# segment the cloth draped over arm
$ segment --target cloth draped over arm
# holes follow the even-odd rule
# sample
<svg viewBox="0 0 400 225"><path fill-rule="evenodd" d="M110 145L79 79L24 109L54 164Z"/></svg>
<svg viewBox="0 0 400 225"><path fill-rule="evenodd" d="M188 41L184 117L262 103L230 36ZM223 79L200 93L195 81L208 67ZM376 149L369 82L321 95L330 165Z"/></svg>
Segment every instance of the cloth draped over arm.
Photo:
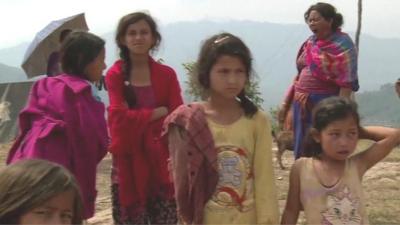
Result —
<svg viewBox="0 0 400 225"><path fill-rule="evenodd" d="M217 156L212 135L208 127L204 113L200 105L196 104L189 105L183 105L179 107L165 120L163 136L165 143L169 146L171 165L171 172L174 182L178 214L180 219L183 224L203 224L203 210L207 202L215 191L218 181Z"/></svg>

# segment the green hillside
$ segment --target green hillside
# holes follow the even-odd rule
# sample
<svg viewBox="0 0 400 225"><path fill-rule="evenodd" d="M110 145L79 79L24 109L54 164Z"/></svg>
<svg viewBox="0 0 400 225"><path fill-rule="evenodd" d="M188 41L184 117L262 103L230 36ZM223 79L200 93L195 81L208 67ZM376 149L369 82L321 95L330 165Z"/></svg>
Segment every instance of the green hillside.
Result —
<svg viewBox="0 0 400 225"><path fill-rule="evenodd" d="M380 89L375 91L369 91L357 94L356 95L356 100L359 106L359 111L362 117L362 124L375 125L400 126L400 99L396 94L394 88L394 84L386 84L382 85Z"/></svg>

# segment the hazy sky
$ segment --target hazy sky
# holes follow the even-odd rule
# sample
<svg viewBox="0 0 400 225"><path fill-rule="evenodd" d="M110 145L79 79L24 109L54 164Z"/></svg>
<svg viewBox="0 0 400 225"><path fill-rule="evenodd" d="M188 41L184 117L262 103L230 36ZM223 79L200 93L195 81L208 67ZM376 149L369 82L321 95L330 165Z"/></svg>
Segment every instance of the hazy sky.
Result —
<svg viewBox="0 0 400 225"><path fill-rule="evenodd" d="M195 21L204 19L220 21L235 19L236 20L244 20L263 21L279 23L292 23L303 24L303 14L308 7L318 1L310 0L107 0L0 0L0 48L10 47L25 41L31 41L39 30L46 26L50 21L80 13L85 12L88 25L92 32L100 35L109 31L113 31L119 18L128 13L139 10L147 10L155 17L160 24L166 24L179 21ZM362 32L379 37L400 38L400 0L363 0L363 23ZM325 0L334 5L344 15L345 23L343 27L344 31L355 31L357 22L357 0Z"/></svg>

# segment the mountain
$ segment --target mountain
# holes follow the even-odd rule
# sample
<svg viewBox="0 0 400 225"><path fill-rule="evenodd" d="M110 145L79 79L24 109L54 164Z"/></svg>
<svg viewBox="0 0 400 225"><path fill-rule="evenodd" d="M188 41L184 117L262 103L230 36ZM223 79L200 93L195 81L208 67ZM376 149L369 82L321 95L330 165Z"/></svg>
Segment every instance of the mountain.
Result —
<svg viewBox="0 0 400 225"><path fill-rule="evenodd" d="M382 125L400 127L400 100L395 91L393 83L389 83L381 86L379 90L371 91L367 91L356 95L356 100L359 107L359 111L361 116L361 121L363 124L374 125Z"/></svg>
<svg viewBox="0 0 400 225"><path fill-rule="evenodd" d="M18 68L9 66L4 64L0 63L0 83L3 83L21 81L26 80L27 78L22 70Z"/></svg>
<svg viewBox="0 0 400 225"><path fill-rule="evenodd" d="M278 24L265 22L243 21L227 21L221 22L201 21L199 22L181 22L164 25L160 27L163 39L160 48L155 57L163 59L165 63L174 68L177 72L183 88L186 76L182 63L196 60L202 40L218 32L227 31L240 36L246 43L252 51L254 62L254 68L260 81L260 86L267 108L277 104L283 99L284 93L296 73L295 66L295 57L299 47L310 34L307 26L299 24ZM398 59L397 55L400 50L400 39L382 39L361 33L361 41L359 62L360 92L377 90L381 85L394 82L400 75L398 71ZM0 62L12 66L19 67L28 44L24 43L14 48L0 49ZM106 48L107 52L106 61L109 67L117 57L118 52L115 46L114 31L101 35L106 41ZM9 75L5 72L0 71L0 79Z"/></svg>
<svg viewBox="0 0 400 225"><path fill-rule="evenodd" d="M2 63L11 66L20 68L25 52L29 45L29 43L25 42L16 46L8 48L0 49L0 63Z"/></svg>
<svg viewBox="0 0 400 225"><path fill-rule="evenodd" d="M182 63L188 62L196 60L202 40L218 32L226 31L238 35L244 40L251 50L254 58L254 68L260 81L260 85L267 108L268 107L278 104L283 98L284 93L291 82L296 73L295 64L295 58L299 47L311 33L305 25L281 24L277 24L264 22L242 21L218 22L202 21L204 22L181 22L171 24L161 27L161 32L163 36L162 45L155 57L164 59L165 63L173 67L177 72L182 85L186 79L186 75ZM396 55L400 50L400 39L381 39L365 34L361 34L359 64L360 92L376 90L383 84L393 82L400 76L398 72L398 61ZM111 44L108 50L108 55L113 54L109 59L116 57L115 45ZM114 33L110 33L103 35L109 43L114 43Z"/></svg>

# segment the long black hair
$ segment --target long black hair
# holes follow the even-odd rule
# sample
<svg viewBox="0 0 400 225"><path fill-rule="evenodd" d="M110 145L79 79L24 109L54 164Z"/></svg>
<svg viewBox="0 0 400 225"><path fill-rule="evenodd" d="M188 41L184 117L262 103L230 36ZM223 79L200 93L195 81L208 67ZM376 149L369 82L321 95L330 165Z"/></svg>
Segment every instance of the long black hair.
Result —
<svg viewBox="0 0 400 225"><path fill-rule="evenodd" d="M60 49L62 70L66 73L72 75L78 76L82 78L87 80L87 74L85 74L85 70L86 66L96 59L96 58L104 48L105 44L104 40L96 35L85 31L73 31L67 35L65 40L62 43Z"/></svg>

